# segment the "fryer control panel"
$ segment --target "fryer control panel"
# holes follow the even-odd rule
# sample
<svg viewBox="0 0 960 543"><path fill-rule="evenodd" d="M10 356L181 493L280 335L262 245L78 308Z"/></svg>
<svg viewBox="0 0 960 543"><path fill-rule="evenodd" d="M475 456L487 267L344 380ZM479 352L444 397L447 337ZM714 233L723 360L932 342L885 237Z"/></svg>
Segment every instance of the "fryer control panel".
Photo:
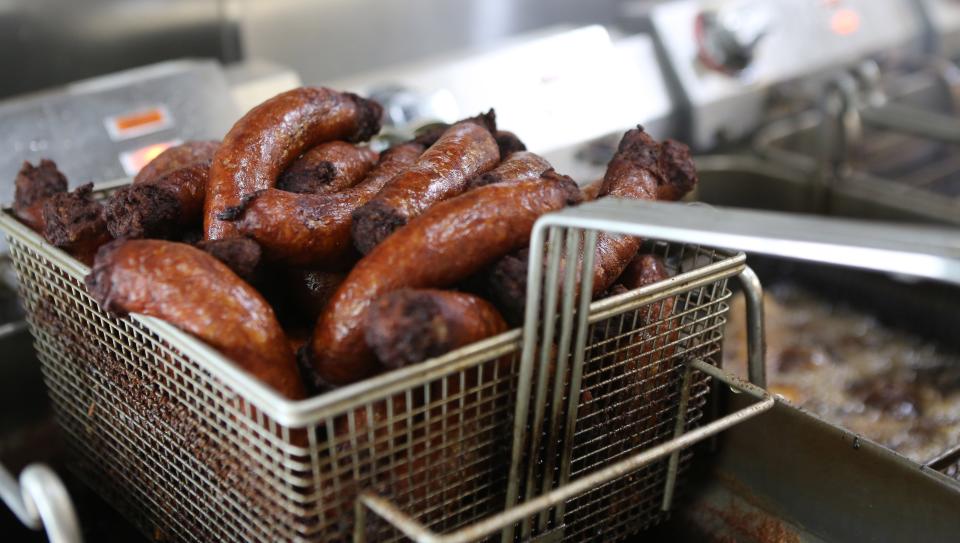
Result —
<svg viewBox="0 0 960 543"><path fill-rule="evenodd" d="M654 8L651 15L654 30L668 64L692 108L692 137L699 148L707 148L713 145L721 134L734 138L747 134L760 121L765 93L776 85L851 65L859 60L902 47L920 47L923 35L922 18L911 0L682 0L662 4Z"/></svg>

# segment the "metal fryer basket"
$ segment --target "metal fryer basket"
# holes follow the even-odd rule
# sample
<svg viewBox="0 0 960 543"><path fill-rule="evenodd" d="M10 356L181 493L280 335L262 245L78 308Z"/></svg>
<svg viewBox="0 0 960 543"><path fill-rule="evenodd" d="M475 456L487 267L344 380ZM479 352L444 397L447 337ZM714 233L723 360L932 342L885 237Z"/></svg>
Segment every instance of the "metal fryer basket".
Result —
<svg viewBox="0 0 960 543"><path fill-rule="evenodd" d="M517 329L426 362L298 402L286 400L244 374L216 352L164 322L136 315L120 319L102 312L81 283L88 269L4 213L0 225L5 228L48 389L81 477L152 537L189 541L219 539L233 541L272 540L309 541L346 539L354 528L354 500L364 490L384 496L434 531L454 530L505 509L521 493L529 499L552 484L553 473L536 474L530 458L559 452L515 432L527 428L524 410L544 424L543 413L570 399L560 394L553 402L532 391L533 375L520 371L523 334ZM695 245L649 244L681 272L671 280L589 305L590 325L571 357L582 356L582 388L568 426L574 430L564 476L587 474L633 453L669 442L697 425L701 418L709 381L703 372L686 379L685 360L694 357L708 366L719 362L729 278L744 270L744 257ZM683 472L691 454L678 452L675 458L660 460L641 471L578 495L566 504L564 538L621 537L662 520L675 475ZM371 518L356 528L375 541L401 538L392 525ZM673 311L640 327L645 309L673 301ZM519 486L525 468L529 484Z"/></svg>

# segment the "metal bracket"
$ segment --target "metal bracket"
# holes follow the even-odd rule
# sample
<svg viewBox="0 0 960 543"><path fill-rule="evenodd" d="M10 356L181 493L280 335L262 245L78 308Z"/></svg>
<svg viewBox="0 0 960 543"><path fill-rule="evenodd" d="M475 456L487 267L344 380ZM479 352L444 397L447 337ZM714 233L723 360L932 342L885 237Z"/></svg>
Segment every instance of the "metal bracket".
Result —
<svg viewBox="0 0 960 543"><path fill-rule="evenodd" d="M83 543L82 534L72 502L62 482L53 470L44 464L31 464L20 473L19 482L0 464L0 497L24 525L34 530L45 530L50 543Z"/></svg>

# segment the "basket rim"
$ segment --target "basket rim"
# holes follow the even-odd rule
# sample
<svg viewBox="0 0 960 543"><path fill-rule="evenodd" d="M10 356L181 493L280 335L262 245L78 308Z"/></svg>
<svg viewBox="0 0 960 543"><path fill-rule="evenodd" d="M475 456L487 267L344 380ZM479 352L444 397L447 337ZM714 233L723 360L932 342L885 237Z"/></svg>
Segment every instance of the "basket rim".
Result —
<svg viewBox="0 0 960 543"><path fill-rule="evenodd" d="M423 362L383 373L309 398L294 400L284 397L243 370L216 350L191 335L160 319L140 314L131 314L126 317L136 321L191 359L281 426L296 428L319 424L327 417L378 398L474 365L479 361L505 355L521 349L522 327L518 327ZM720 260L656 283L590 304L591 319L595 315L623 311L665 298L683 289L688 289L734 275L746 266L746 254L717 250L726 256ZM6 232L8 237L28 247L54 263L75 279L82 283L90 268L62 250L50 244L39 234L15 218L6 206L0 213L0 228ZM101 193L129 183L129 178L95 184L94 193Z"/></svg>

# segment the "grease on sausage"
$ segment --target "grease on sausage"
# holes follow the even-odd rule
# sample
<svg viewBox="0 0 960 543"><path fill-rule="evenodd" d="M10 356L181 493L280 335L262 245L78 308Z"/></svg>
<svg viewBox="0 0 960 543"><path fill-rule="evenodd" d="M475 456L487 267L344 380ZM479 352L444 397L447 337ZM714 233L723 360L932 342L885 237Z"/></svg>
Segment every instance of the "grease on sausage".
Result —
<svg viewBox="0 0 960 543"><path fill-rule="evenodd" d="M580 201L579 187L569 178L548 170L540 179L510 184L495 184L482 187L436 205L401 229L360 260L337 290L317 323L308 354L319 380L334 385L349 383L376 373L380 368L371 350L366 346L363 335L363 320L370 305L377 297L401 288L443 288L459 282L512 251L527 244L533 223L541 215Z"/></svg>
<svg viewBox="0 0 960 543"><path fill-rule="evenodd" d="M350 93L342 93L319 87L301 87L278 95L255 107L234 124L215 153L211 166L204 211L204 226L206 239L218 239L236 236L236 227L218 217L229 207L239 205L244 197L275 186L279 174L306 150L323 142L335 140L364 141L379 131L382 108L376 103Z"/></svg>
<svg viewBox="0 0 960 543"><path fill-rule="evenodd" d="M542 173L552 167L545 159L534 153L527 151L517 151L512 154L493 169L471 180L467 186L471 189L494 183L515 182L539 178Z"/></svg>
<svg viewBox="0 0 960 543"><path fill-rule="evenodd" d="M343 268L345 263L353 263L354 251L351 239L351 224L354 211L373 198L382 187L394 177L415 162L424 148L417 143L403 143L383 152L380 162L360 184L340 192L328 194L296 194L272 188L256 194L234 210L228 210L228 214L232 213L239 232L258 241L264 249L267 259L301 267Z"/></svg>
<svg viewBox="0 0 960 543"><path fill-rule="evenodd" d="M437 203L460 194L465 190L470 179L491 169L499 162L499 151L492 133L496 129L493 110L489 114L456 123L444 132L436 142L422 154L416 164L389 182L377 196L354 213L352 232L354 243L361 253L366 254L396 230Z"/></svg>
<svg viewBox="0 0 960 543"><path fill-rule="evenodd" d="M188 141L179 145L171 147L163 151L140 170L134 178L133 184L152 183L174 171L186 167L196 165L204 165L209 166L220 143L219 141Z"/></svg>
<svg viewBox="0 0 960 543"><path fill-rule="evenodd" d="M277 184L278 189L298 193L336 192L353 186L362 180L373 166L377 163L378 153L367 147L356 145L341 141L333 141L320 144L308 150L280 175Z"/></svg>
<svg viewBox="0 0 960 543"><path fill-rule="evenodd" d="M209 254L186 244L156 240L118 240L100 249L92 270L85 280L89 292L105 310L119 314L138 313L160 318L197 337L233 360L238 366L288 398L302 398L304 394L292 352L271 307L253 288L238 277L225 265Z"/></svg>

